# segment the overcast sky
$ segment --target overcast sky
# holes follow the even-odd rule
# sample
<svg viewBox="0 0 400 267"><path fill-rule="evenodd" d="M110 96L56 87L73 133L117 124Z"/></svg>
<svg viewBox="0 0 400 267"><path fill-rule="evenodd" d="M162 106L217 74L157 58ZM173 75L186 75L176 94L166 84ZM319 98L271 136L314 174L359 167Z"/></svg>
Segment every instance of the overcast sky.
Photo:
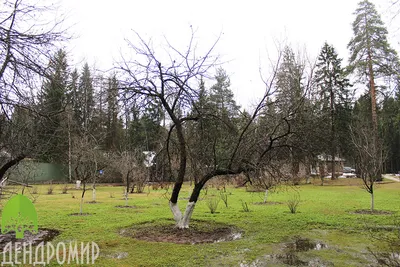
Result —
<svg viewBox="0 0 400 267"><path fill-rule="evenodd" d="M138 1L118 0L109 1L101 0L62 0L62 7L69 11L68 22L74 24L71 30L77 36L68 49L75 63L86 61L97 68L110 69L114 61L119 59L119 50L125 45L124 38L133 39L133 29L146 38L156 38L164 35L174 44L181 46L190 39L190 25L197 30L197 40L200 47L208 47L222 32L222 37L215 51L222 56L222 60L226 62L223 66L231 77L231 87L239 103L244 106L248 106L262 94L264 88L259 73L260 64L263 68L263 72L268 73L266 52L272 55L275 53L274 42L286 40L295 50L305 48L311 58L316 58L322 45L325 40L334 46L339 54L346 62L348 57L347 45L352 35L351 24L355 18L353 14L360 0L287 0L239 1L205 0L201 1L149 0ZM400 35L394 22L390 20L393 15L388 7L391 0L373 0L389 29L391 43L397 49Z"/></svg>

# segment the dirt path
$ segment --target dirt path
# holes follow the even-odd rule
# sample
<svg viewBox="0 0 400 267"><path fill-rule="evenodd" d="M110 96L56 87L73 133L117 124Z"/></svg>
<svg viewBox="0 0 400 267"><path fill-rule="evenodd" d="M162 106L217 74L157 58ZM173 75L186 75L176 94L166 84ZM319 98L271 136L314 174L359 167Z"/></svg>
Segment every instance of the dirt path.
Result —
<svg viewBox="0 0 400 267"><path fill-rule="evenodd" d="M386 174L381 175L383 176L383 178L398 182L400 182L400 179L395 176L390 175Z"/></svg>

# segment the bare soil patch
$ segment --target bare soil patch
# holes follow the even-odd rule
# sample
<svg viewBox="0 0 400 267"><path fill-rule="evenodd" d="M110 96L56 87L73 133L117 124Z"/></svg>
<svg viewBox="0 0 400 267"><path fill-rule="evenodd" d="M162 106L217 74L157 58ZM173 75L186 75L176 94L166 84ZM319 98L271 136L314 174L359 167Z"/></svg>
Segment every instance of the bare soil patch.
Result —
<svg viewBox="0 0 400 267"><path fill-rule="evenodd" d="M258 202L252 203L255 205L275 205L284 204L281 202L276 202L269 201L265 202Z"/></svg>
<svg viewBox="0 0 400 267"><path fill-rule="evenodd" d="M189 229L177 229L172 220L166 220L159 222L148 222L134 226L130 228L121 230L119 234L141 240L152 242L166 242L180 244L188 244L211 243L229 241L235 240L241 238L243 232L235 227L229 225L208 221L192 221Z"/></svg>
<svg viewBox="0 0 400 267"><path fill-rule="evenodd" d="M99 204L103 202L93 201L89 201L85 203L90 204Z"/></svg>
<svg viewBox="0 0 400 267"><path fill-rule="evenodd" d="M137 206L123 205L118 205L114 207L119 208L126 208L137 209L138 207Z"/></svg>
<svg viewBox="0 0 400 267"><path fill-rule="evenodd" d="M26 243L32 243L33 246L37 245L42 242L47 242L53 240L60 233L58 230L52 229L40 228L37 234L33 234L27 231L25 231L23 239L16 239L15 236L15 232L10 232L5 234L1 234L0 237L0 251L3 251L6 245L10 242L15 243L15 242Z"/></svg>

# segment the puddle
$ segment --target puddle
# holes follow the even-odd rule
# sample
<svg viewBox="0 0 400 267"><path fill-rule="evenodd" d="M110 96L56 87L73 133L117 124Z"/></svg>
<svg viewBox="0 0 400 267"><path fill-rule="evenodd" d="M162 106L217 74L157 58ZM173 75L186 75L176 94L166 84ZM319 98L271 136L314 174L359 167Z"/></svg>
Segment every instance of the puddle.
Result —
<svg viewBox="0 0 400 267"><path fill-rule="evenodd" d="M213 242L215 243L237 240L242 238L242 233L238 232L237 233L233 233L226 237L227 238L222 238L215 241Z"/></svg>
<svg viewBox="0 0 400 267"><path fill-rule="evenodd" d="M126 252L119 252L109 255L107 255L107 257L117 259L122 259L127 258L129 254Z"/></svg>
<svg viewBox="0 0 400 267"><path fill-rule="evenodd" d="M37 245L42 242L47 242L53 240L60 233L58 230L50 229L42 229L44 228L40 229L39 230L37 234L33 234L27 231L24 234L24 239L17 239L15 238L15 234L14 232L10 232L6 234L1 234L0 237L0 251L3 251L4 247L10 242L14 242L13 243L17 242L32 243L33 246Z"/></svg>
<svg viewBox="0 0 400 267"><path fill-rule="evenodd" d="M258 259L250 263L242 262L238 264L242 267L274 266L277 265L281 266L282 264L286 266L333 266L333 264L329 262L324 262L317 258L308 258L305 256L300 257L301 253L304 252L314 250L320 250L324 249L328 247L327 245L319 241L314 241L304 237L294 236L290 242L284 243L282 245L281 253L274 254L270 255L265 255L262 259Z"/></svg>
<svg viewBox="0 0 400 267"><path fill-rule="evenodd" d="M327 245L320 242L313 241L307 238L297 237L295 237L295 240L291 242L285 244L286 248L288 251L301 252L312 250L320 250L328 247L327 246Z"/></svg>

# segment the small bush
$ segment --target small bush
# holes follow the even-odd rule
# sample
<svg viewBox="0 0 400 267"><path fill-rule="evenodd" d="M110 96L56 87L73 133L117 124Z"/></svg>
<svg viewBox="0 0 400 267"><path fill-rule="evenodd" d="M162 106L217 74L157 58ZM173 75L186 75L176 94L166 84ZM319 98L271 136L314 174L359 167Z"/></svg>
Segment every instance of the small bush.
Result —
<svg viewBox="0 0 400 267"><path fill-rule="evenodd" d="M250 209L247 203L247 202L242 201L242 210L245 212L250 212Z"/></svg>
<svg viewBox="0 0 400 267"><path fill-rule="evenodd" d="M170 187L170 183L166 182L164 182L160 183L161 190L162 189L168 191Z"/></svg>
<svg viewBox="0 0 400 267"><path fill-rule="evenodd" d="M160 188L160 184L158 183L153 183L151 184L152 190L158 190Z"/></svg>
<svg viewBox="0 0 400 267"><path fill-rule="evenodd" d="M287 200L287 205L291 213L294 214L297 212L297 209L300 202L300 197L298 193L295 194L294 193L288 201Z"/></svg>
<svg viewBox="0 0 400 267"><path fill-rule="evenodd" d="M220 199L216 198L210 198L209 200L208 198L207 205L211 213L214 214L216 211L217 210Z"/></svg>
<svg viewBox="0 0 400 267"><path fill-rule="evenodd" d="M221 199L224 203L226 208L228 208L228 194L225 192L221 191L220 193L220 197Z"/></svg>
<svg viewBox="0 0 400 267"><path fill-rule="evenodd" d="M62 188L62 194L67 194L68 192L68 184L64 184Z"/></svg>
<svg viewBox="0 0 400 267"><path fill-rule="evenodd" d="M55 186L51 183L50 183L47 188L47 194L49 195L53 194L53 193Z"/></svg>
<svg viewBox="0 0 400 267"><path fill-rule="evenodd" d="M36 203L38 198L39 198L40 195L36 194L32 194L31 197L32 195L32 200L31 201L32 203Z"/></svg>
<svg viewBox="0 0 400 267"><path fill-rule="evenodd" d="M39 190L38 186L33 186L31 192L31 194L38 194L38 190L39 192L38 188Z"/></svg>
<svg viewBox="0 0 400 267"><path fill-rule="evenodd" d="M114 193L113 192L109 192L110 199L111 198L115 198Z"/></svg>

